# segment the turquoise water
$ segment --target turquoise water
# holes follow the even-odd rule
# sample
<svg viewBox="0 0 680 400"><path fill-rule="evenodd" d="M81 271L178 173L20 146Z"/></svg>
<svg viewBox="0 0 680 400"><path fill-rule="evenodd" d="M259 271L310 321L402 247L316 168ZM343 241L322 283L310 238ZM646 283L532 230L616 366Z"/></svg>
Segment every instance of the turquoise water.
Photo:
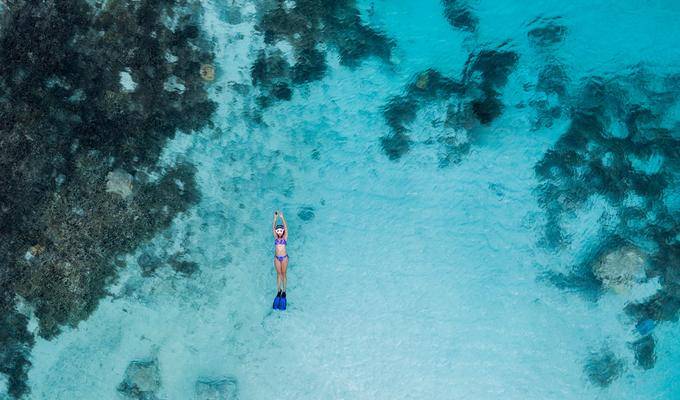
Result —
<svg viewBox="0 0 680 400"><path fill-rule="evenodd" d="M584 76L622 74L642 65L658 74L679 70L680 7L672 2L609 2L597 5L546 1L519 6L514 2L470 1L479 22L476 33L455 29L445 20L440 1L367 1L358 3L362 21L396 41L391 65L372 57L353 68L343 66L332 49L327 55L328 71L323 79L297 87L292 99L258 111L253 90L237 92L229 84L251 85L250 68L263 40L255 28L257 6L246 1L236 1L244 17L240 24L229 24L221 11L226 2L206 1L205 30L216 37L217 80L209 93L219 104L212 126L192 135L178 135L164 151L163 164L186 159L195 165L202 198L199 204L176 219L172 227L126 258L127 268L90 318L50 341L39 339L33 349L29 383L34 399L115 399L129 361L157 356L162 380L159 399L194 399L194 383L201 378L235 377L241 399L680 399L680 336L677 321L656 326L656 364L650 370L637 367L629 344L639 337L623 309L629 302L646 298L659 289L658 279L651 279L624 293L606 292L595 301L559 289L539 278L547 271L563 271L599 238L604 207L594 199L576 212L565 226L572 236L570 244L555 250L541 245L547 215L537 199L535 166L565 131L569 122L563 115L550 126L535 127L535 113L527 106L533 94L525 89L545 63L560 60L574 85ZM390 134L382 108L424 69L435 68L444 75L459 78L471 50L496 46L509 39L520 60L502 92L503 114L490 125L477 127L476 141L458 164L440 167L440 146L428 140L438 128L429 123L447 111L439 102L425 104L410 127L414 146L396 162L386 157L379 138ZM269 226L275 209L286 212L289 228L288 311L271 311L275 282ZM167 254L182 250L200 266L200 273L188 279L163 269L151 278L142 278L137 256L144 253ZM591 353L608 348L622 361L622 372L603 388L589 381L583 367ZM535 16L560 17L568 32L563 43L544 49L531 44L526 34ZM301 210L314 210L312 219L301 218Z"/></svg>

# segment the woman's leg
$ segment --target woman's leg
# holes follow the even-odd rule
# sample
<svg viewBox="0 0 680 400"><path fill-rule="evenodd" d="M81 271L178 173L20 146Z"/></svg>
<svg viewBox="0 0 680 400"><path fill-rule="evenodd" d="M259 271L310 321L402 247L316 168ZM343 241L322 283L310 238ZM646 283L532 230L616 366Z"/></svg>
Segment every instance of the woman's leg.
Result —
<svg viewBox="0 0 680 400"><path fill-rule="evenodd" d="M280 262L280 266L282 277L282 282L283 292L287 291L286 290L287 278L286 272L289 259L287 256L283 261Z"/></svg>
<svg viewBox="0 0 680 400"><path fill-rule="evenodd" d="M280 290L281 292L282 274L282 266L281 261L279 261L275 256L274 260L274 264L276 269L277 275L277 294Z"/></svg>

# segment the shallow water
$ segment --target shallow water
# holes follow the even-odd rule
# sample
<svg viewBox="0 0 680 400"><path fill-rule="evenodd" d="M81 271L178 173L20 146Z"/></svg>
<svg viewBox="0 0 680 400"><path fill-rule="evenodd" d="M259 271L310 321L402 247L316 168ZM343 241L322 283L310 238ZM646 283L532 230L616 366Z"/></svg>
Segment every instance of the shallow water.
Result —
<svg viewBox="0 0 680 400"><path fill-rule="evenodd" d="M443 16L440 1L360 1L361 20L396 40L392 66L371 57L355 68L342 67L332 50L328 54L329 71L322 80L297 87L291 101L278 103L261 111L261 123L252 118L255 96L230 89L230 82L250 84L250 67L263 39L254 29L256 5L238 1L245 19L239 24L229 24L220 12L223 2L206 1L205 29L216 37L218 77L210 92L220 107L212 119L215 126L192 135L180 135L165 149L164 164L187 159L195 165L203 200L168 230L127 258L127 267L93 316L51 341L39 340L33 350L29 382L34 399L113 399L130 360L158 356L162 385L158 395L162 399L193 399L195 382L199 377L236 377L241 399L670 399L680 397L678 323L661 323L655 330L657 362L652 370L638 368L628 344L638 337L622 308L632 298L643 298L655 292L659 283L654 279L624 295L608 292L595 301L556 288L537 278L548 270L564 270L597 239L601 213L595 200L572 221L573 242L560 252L540 246L546 215L537 200L534 167L569 124L563 117L548 128L535 129L531 109L513 106L528 100L524 85L547 60L559 59L575 83L581 76L616 74L641 63L655 71L679 70L680 50L676 45L680 7L670 2L647 2L643 14L638 2L570 3L547 1L519 7L512 2L470 1L480 24L476 34L453 29ZM390 132L381 111L389 98L400 93L417 72L433 67L448 76L458 77L471 50L498 45L509 38L520 60L501 96L506 110L489 127L481 127L477 141L459 164L439 167L439 147L426 141L433 129L421 114L411 131L417 144L397 162L386 158L378 139ZM275 282L269 226L275 209L283 210L290 225L288 311L271 311ZM169 253L183 249L201 270L189 279L162 269L152 278L142 278L136 257L144 252ZM623 361L623 372L605 388L592 384L583 371L589 353L608 347ZM528 23L537 16L559 16L569 31L563 44L541 51L527 41ZM441 113L436 104L424 106L420 114ZM299 215L306 209L314 212L308 221Z"/></svg>

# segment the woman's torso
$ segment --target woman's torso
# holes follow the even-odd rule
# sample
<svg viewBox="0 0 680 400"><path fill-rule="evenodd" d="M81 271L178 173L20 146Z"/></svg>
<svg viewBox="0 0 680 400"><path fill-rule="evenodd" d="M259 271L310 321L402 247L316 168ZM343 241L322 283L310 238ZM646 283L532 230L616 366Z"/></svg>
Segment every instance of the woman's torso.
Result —
<svg viewBox="0 0 680 400"><path fill-rule="evenodd" d="M278 255L286 255L287 253L286 246L288 241L284 238L276 238L275 241L275 254Z"/></svg>

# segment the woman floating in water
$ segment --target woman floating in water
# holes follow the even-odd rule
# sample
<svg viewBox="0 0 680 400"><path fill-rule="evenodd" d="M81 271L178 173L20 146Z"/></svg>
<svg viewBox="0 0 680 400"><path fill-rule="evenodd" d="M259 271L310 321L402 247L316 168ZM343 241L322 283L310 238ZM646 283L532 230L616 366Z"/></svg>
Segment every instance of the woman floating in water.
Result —
<svg viewBox="0 0 680 400"><path fill-rule="evenodd" d="M275 254L274 263L277 274L277 295L273 304L273 309L286 310L286 286L287 280L286 275L287 267L289 259L286 248L288 235L287 225L283 213L275 212L272 227L272 231L275 238ZM277 220L280 215L283 224L277 225Z"/></svg>

